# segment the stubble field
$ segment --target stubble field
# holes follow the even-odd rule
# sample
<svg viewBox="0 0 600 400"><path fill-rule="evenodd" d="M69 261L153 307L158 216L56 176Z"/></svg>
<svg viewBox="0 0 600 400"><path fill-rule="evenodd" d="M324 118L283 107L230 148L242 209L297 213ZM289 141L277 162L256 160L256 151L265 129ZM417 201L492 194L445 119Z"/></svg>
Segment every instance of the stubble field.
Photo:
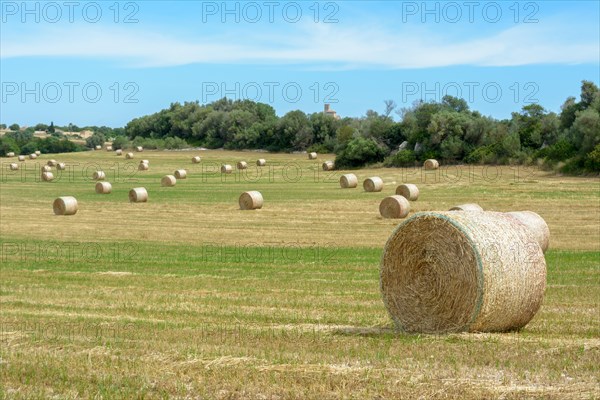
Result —
<svg viewBox="0 0 600 400"><path fill-rule="evenodd" d="M166 398L273 399L296 398L497 398L592 399L600 397L600 182L599 178L560 177L531 167L457 166L426 172L421 169L366 169L353 171L359 178L358 189L339 189L338 179L345 171L323 172L319 166L334 155L320 155L318 160L306 160L306 155L219 151L145 151L129 161L110 152L100 151L74 154L45 155L22 163L20 171L8 171L8 159L2 159L0 198L1 271L0 280L0 398ZM548 281L544 304L534 319L522 331L498 334L409 335L394 331L379 292L379 259L386 240L399 221L379 217L378 202L406 182L417 183L422 194L410 212L447 209L456 204L476 202L487 210L506 211L534 210L547 221L552 235L547 257ZM77 197L80 209L75 216L54 216L52 200L65 194ZM246 190L259 190L266 201L262 210L240 211L237 197ZM39 182L39 168L51 158L69 165L54 182ZM94 193L93 171L104 170L114 191L106 196ZM171 188L161 187L159 178L181 168L188 169L188 178ZM365 193L361 181L370 176L382 176L385 185L382 193ZM132 187L148 188L149 203L130 204L127 195ZM233 175L221 175L218 171L222 162L234 165ZM247 160L251 167L243 173L234 169L236 161ZM136 171L140 159L150 160L150 171ZM266 158L268 165L259 169L254 166L257 158ZM201 164L191 164L193 155L203 156Z"/></svg>

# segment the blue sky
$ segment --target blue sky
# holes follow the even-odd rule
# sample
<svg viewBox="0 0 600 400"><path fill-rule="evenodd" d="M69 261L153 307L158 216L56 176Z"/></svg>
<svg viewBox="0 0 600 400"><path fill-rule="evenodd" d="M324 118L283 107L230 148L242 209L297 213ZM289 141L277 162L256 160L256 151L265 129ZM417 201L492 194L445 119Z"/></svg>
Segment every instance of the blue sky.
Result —
<svg viewBox="0 0 600 400"><path fill-rule="evenodd" d="M435 2L409 1L317 1L173 2L151 1L123 2L25 2L2 1L0 33L1 122L28 125L38 123L122 126L133 118L160 110L175 101L211 102L224 96L256 100L272 105L280 116L297 108L309 113L321 110L326 101L341 115L359 117L369 109L383 112L385 99L393 99L399 108L410 106L416 99L439 100L445 93L465 98L472 109L502 119L533 101L556 113L567 96L578 96L580 83L584 79L600 82L600 1L481 1Z"/></svg>

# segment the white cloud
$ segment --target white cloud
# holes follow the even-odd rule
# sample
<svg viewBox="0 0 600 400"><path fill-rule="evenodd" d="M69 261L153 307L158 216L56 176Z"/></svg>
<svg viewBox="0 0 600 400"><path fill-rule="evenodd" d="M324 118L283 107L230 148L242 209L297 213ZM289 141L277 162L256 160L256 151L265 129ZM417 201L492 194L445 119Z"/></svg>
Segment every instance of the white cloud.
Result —
<svg viewBox="0 0 600 400"><path fill-rule="evenodd" d="M598 38L582 42L581 38L588 38L594 35L565 35L565 30L539 24L519 25L485 37L469 38L451 42L440 33L412 29L408 27L392 32L371 26L346 29L338 25L316 25L294 27L294 31L282 32L272 35L258 32L189 39L181 39L163 33L121 29L81 28L66 30L54 28L35 34L3 35L1 42L1 58L28 57L74 57L116 60L130 67L164 67L198 63L253 64L300 64L312 69L355 69L367 67L398 69L438 67L461 65L482 66L513 66L550 63L559 64L600 63Z"/></svg>

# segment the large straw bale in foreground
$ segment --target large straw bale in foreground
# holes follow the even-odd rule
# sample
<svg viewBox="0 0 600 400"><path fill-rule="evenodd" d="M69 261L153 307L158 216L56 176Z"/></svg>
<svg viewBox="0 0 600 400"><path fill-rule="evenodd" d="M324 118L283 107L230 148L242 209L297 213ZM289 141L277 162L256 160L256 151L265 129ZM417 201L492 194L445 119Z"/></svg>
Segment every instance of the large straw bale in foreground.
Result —
<svg viewBox="0 0 600 400"><path fill-rule="evenodd" d="M536 242L531 240L531 235L527 228L512 217L503 213L489 212L428 212L415 215L398 226L386 243L381 262L380 284L384 303L393 320L402 331L436 333L466 331L506 331L521 328L531 320L541 306L546 282L546 264L542 250Z"/></svg>
<svg viewBox="0 0 600 400"><path fill-rule="evenodd" d="M257 191L249 191L244 193L240 196L239 201L240 209L245 210L251 210L258 209L262 208L263 204L263 198L261 193Z"/></svg>

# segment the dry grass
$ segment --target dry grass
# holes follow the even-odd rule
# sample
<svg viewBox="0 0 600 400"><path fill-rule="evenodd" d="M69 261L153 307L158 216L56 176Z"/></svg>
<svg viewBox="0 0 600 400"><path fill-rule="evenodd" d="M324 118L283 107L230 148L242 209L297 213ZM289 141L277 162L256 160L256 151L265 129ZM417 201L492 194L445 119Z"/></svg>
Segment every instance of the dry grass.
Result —
<svg viewBox="0 0 600 400"><path fill-rule="evenodd" d="M441 168L421 176L422 169L378 169L353 171L361 181L370 176L379 176L387 183L381 194L339 189L340 171L322 172L320 162L307 160L305 155L270 154L261 179L251 182L257 167L221 176L220 164L248 157L248 153L203 151L201 164L190 164L191 152L144 152L154 168L138 175L136 160L127 161L105 152L53 155L70 166L78 164L73 182L58 178L51 183L39 183L39 163L46 163L49 154L28 162L12 176L9 170L0 185L0 239L3 251L0 285L0 398L219 398L226 399L343 398L590 399L600 397L600 362L598 278L600 232L598 179L550 176L543 172L500 168L501 177L492 183L482 178L482 167ZM381 300L378 276L381 250L397 222L380 218L378 203L406 181L417 184L421 192L411 211L446 210L453 205L474 201L491 211L533 210L547 220L551 234L546 298L538 315L520 332L478 335L417 336L396 334ZM97 196L81 168L89 162L97 165L88 171L103 169L114 188L111 196ZM269 204L258 213L239 211L238 195L249 188L262 192ZM66 219L52 215L52 199L71 194L79 199L79 213ZM173 188L161 188L160 178L183 165L189 165L188 178ZM128 204L128 189L143 186L152 194L152 201L143 205ZM298 166L303 178L290 183Z"/></svg>

